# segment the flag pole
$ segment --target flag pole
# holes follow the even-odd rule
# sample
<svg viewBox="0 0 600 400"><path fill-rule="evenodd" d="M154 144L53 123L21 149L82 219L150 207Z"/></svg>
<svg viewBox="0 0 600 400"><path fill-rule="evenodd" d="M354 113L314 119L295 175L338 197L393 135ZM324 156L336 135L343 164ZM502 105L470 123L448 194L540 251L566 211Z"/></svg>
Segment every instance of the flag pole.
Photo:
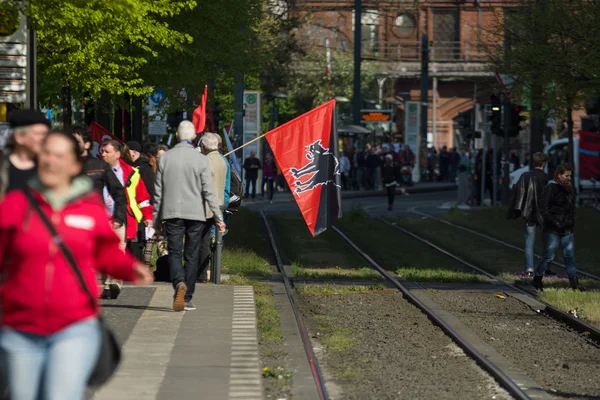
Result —
<svg viewBox="0 0 600 400"><path fill-rule="evenodd" d="M263 134L261 135L256 138L255 138L250 141L243 144L237 148L223 155L226 157L235 152L245 147L250 144L259 140L268 134L270 131Z"/></svg>

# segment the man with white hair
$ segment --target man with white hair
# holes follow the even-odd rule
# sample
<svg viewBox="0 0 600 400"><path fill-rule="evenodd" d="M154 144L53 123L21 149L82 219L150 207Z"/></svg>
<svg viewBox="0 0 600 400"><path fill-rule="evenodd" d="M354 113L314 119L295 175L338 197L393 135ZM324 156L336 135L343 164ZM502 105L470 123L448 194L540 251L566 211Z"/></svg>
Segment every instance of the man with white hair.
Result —
<svg viewBox="0 0 600 400"><path fill-rule="evenodd" d="M160 233L162 221L164 222L168 245L168 256L172 282L175 292L173 306L174 311L192 310L196 308L192 302L198 272L201 238L209 233L213 221L221 232L225 231L222 212L219 206L219 197L214 188L212 174L208 157L196 151L191 141L196 137L194 125L189 121L182 121L177 130L178 144L160 158L156 175L154 215L155 226Z"/></svg>
<svg viewBox="0 0 600 400"><path fill-rule="evenodd" d="M227 176L227 164L219 152L219 135L214 133L206 132L202 137L200 144L202 153L208 157L212 178L214 191L218 199L218 203L221 210L224 211L224 198ZM198 281L203 282L207 281L207 273L210 256L210 240L211 236L210 229L201 237L198 277ZM213 221L213 214L210 210L206 202L205 207L207 215L207 223L212 229Z"/></svg>

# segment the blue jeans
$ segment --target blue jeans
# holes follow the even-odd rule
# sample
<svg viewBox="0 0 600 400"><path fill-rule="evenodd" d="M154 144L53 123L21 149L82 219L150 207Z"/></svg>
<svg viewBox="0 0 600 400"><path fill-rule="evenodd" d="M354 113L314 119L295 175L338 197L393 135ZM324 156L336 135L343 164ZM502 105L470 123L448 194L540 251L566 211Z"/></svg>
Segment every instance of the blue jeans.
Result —
<svg viewBox="0 0 600 400"><path fill-rule="evenodd" d="M535 223L531 222L526 222L525 225L525 268L526 272L534 272L534 251L536 232L537 227Z"/></svg>
<svg viewBox="0 0 600 400"><path fill-rule="evenodd" d="M61 331L49 336L41 336L4 328L0 332L0 347L2 351L2 363L8 374L8 380L12 400L83 400L87 382L96 364L100 349L100 332L98 320L93 317L73 324Z"/></svg>
<svg viewBox="0 0 600 400"><path fill-rule="evenodd" d="M544 250L544 254L536 270L536 276L543 276L552 261L554 260L556 251L559 245L561 248L565 262L566 271L569 278L576 278L576 265L574 255L574 235L560 236L558 234L547 232L543 232Z"/></svg>

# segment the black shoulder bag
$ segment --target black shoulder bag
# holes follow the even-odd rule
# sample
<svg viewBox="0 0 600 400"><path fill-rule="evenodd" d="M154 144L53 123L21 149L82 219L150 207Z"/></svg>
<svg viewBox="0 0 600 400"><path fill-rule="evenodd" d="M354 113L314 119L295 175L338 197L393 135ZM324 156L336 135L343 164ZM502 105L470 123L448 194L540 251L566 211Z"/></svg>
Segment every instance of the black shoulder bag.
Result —
<svg viewBox="0 0 600 400"><path fill-rule="evenodd" d="M88 386L97 387L101 386L107 382L115 372L121 361L121 348L113 332L107 326L100 313L98 319L101 331L101 344L100 351L96 365L88 381ZM97 307L96 300L87 286L83 277L71 252L65 244L53 225L46 215L42 211L38 202L33 196L29 189L25 189L24 191L33 208L36 212L53 237L54 242L58 245L69 265L77 277L81 287L88 297L93 308Z"/></svg>

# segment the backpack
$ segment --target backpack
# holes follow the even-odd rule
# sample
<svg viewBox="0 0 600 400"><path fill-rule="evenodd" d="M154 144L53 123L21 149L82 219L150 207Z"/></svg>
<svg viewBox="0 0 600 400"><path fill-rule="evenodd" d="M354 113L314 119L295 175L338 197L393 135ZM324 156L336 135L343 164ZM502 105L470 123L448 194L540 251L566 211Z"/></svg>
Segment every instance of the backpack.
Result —
<svg viewBox="0 0 600 400"><path fill-rule="evenodd" d="M241 178L238 172L233 168L231 168L230 173L230 201L228 207L231 208L238 208L241 204L244 192L244 186Z"/></svg>

